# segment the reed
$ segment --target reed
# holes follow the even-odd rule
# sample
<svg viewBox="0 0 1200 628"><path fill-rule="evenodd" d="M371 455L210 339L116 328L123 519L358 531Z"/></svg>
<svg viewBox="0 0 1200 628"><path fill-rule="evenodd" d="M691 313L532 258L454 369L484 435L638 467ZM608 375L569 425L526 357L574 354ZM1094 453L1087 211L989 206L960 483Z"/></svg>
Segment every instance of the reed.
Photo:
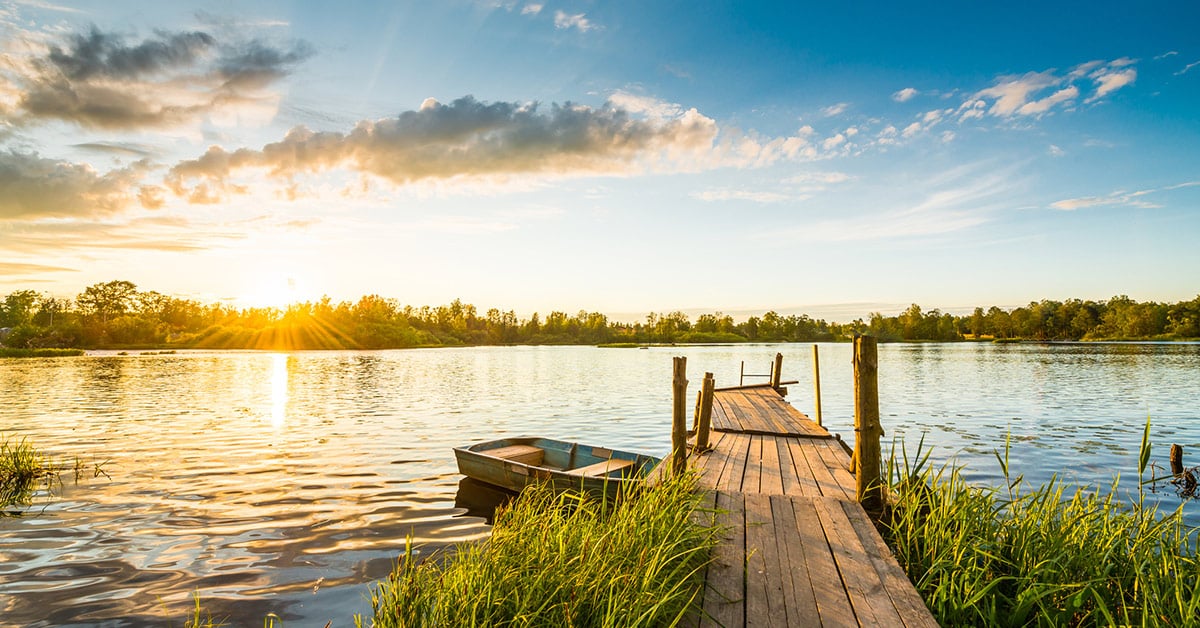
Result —
<svg viewBox="0 0 1200 628"><path fill-rule="evenodd" d="M28 505L37 491L44 486L48 489L58 474L52 469L47 459L23 438L19 440L6 436L0 435L0 510L0 516L17 514L6 510L11 507Z"/></svg>
<svg viewBox="0 0 1200 628"><path fill-rule="evenodd" d="M889 472L891 510L883 526L885 538L939 622L945 625L997 626L1194 625L1200 614L1200 568L1193 530L1184 525L1181 509L1162 513L1141 498L1123 497L1116 478L1106 490L1069 486L1056 478L1041 487L1027 487L1021 477L1009 474L1007 442L1003 456L997 453L1007 485L1000 489L968 486L957 467L932 468L922 441L911 460L901 446L899 461L894 447ZM1149 452L1149 442L1144 438L1138 472L1144 472Z"/></svg>
<svg viewBox="0 0 1200 628"><path fill-rule="evenodd" d="M373 626L657 626L677 624L700 601L703 575L720 530L705 523L693 477L685 476L621 496L614 503L575 493L554 494L547 486L531 487L497 515L490 539L483 543L461 544L442 557L418 560L410 543L394 572L372 590Z"/></svg>

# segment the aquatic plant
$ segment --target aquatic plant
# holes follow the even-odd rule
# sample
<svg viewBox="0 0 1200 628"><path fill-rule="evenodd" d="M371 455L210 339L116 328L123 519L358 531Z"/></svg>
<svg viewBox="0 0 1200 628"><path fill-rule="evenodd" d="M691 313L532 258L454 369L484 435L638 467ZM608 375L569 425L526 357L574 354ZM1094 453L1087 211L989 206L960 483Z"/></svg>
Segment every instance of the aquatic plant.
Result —
<svg viewBox="0 0 1200 628"><path fill-rule="evenodd" d="M1051 625L1194 625L1200 614L1200 565L1195 548L1194 530L1184 524L1181 509L1162 513L1139 496L1135 499L1123 496L1116 478L1106 490L1068 486L1056 478L1041 487L1026 487L1022 477L1010 475L1007 442L1002 456L997 452L1006 488L981 488L968 485L955 465L932 469L922 442L911 460L902 447L894 448L889 473L892 510L883 525L885 538L939 622L945 625L1000 626ZM1148 437L1143 439L1138 472L1144 472L1149 455Z"/></svg>
<svg viewBox="0 0 1200 628"><path fill-rule="evenodd" d="M43 486L48 487L57 476L44 456L23 438L18 440L3 435L0 439L0 509L28 505L39 488ZM5 510L0 510L0 516L15 514Z"/></svg>
<svg viewBox="0 0 1200 628"><path fill-rule="evenodd" d="M410 544L393 572L372 590L373 626L656 626L677 624L700 599L704 572L719 533L700 509L701 498L695 491L694 477L683 477L627 494L612 502L574 493L555 494L548 486L533 486L497 514L491 537L486 542L460 544L444 555L421 560Z"/></svg>

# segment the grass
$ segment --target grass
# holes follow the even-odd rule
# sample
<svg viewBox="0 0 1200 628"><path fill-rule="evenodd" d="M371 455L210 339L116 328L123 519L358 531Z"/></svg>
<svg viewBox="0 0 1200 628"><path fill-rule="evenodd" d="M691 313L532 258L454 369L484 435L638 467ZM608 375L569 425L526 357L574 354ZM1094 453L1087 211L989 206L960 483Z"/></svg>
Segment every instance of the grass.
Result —
<svg viewBox="0 0 1200 628"><path fill-rule="evenodd" d="M0 358L52 357L66 357L79 356L85 353L82 349L60 348L48 348L28 349L22 348L0 347Z"/></svg>
<svg viewBox="0 0 1200 628"><path fill-rule="evenodd" d="M489 541L457 545L450 553L421 561L409 545L395 570L372 590L373 626L664 626L677 624L700 600L703 574L717 540L717 528L696 522L701 497L694 491L694 478L684 477L622 496L612 503L575 493L554 494L547 485L527 488L519 498L498 513Z"/></svg>
<svg viewBox="0 0 1200 628"><path fill-rule="evenodd" d="M58 476L51 467L47 459L23 438L19 440L3 436L0 440L0 510L0 517L11 513L8 508L24 506L30 504L37 490L44 486L48 488Z"/></svg>
<svg viewBox="0 0 1200 628"><path fill-rule="evenodd" d="M1021 477L1009 476L1007 443L1003 457L997 454L1008 487L997 490L968 486L957 467L930 468L928 451L897 461L893 454L890 476L892 509L883 529L885 538L939 622L944 625L998 626L1195 625L1200 614L1200 562L1197 558L1192 530L1184 524L1181 509L1162 513L1142 500L1121 498L1117 479L1105 491L1068 486L1056 479L1041 487L1026 487ZM1144 473L1150 448L1144 436L1138 471Z"/></svg>

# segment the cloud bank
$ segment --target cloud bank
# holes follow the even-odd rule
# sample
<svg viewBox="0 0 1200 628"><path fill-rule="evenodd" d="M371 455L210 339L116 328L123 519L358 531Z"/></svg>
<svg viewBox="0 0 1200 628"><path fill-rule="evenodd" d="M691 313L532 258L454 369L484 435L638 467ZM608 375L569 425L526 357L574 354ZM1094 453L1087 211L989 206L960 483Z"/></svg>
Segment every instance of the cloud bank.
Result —
<svg viewBox="0 0 1200 628"><path fill-rule="evenodd" d="M559 176L628 175L651 171L691 171L724 166L753 167L803 155L811 146L804 137L764 138L719 129L715 121L690 108L619 93L603 107L595 108L568 102L543 107L536 103L484 102L467 95L446 105L429 98L418 108L387 119L360 121L350 132L313 131L302 126L291 129L282 140L257 149L226 150L215 145L197 159L180 162L166 175L166 185L177 195L197 203L216 202L246 189L236 179L238 172L258 169L273 177L291 182L298 175L340 169L367 174L400 185L431 179L482 178L527 175Z"/></svg>
<svg viewBox="0 0 1200 628"><path fill-rule="evenodd" d="M0 58L0 105L17 125L54 120L103 130L129 130L165 127L267 107L273 113L276 97L269 89L313 53L304 42L281 48L260 40L223 41L204 31L171 32L157 31L153 37L129 44L124 36L92 27L87 33L70 35L63 41L46 43L30 38L19 48L32 51L27 53L6 52Z"/></svg>

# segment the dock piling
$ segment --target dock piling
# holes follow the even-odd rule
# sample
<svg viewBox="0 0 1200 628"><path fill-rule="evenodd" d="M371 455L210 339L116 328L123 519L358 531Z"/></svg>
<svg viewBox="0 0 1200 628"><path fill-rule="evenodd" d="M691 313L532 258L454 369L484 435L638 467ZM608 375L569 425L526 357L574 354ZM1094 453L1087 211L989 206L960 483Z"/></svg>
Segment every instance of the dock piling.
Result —
<svg viewBox="0 0 1200 628"><path fill-rule="evenodd" d="M823 426L821 396L819 357L819 352L817 343L812 345L813 367L814 391L815 409L815 421L818 426Z"/></svg>
<svg viewBox="0 0 1200 628"><path fill-rule="evenodd" d="M699 396L696 421L697 425L694 449L698 454L710 450L709 442L713 401L715 392L715 381L713 373L706 371Z"/></svg>
<svg viewBox="0 0 1200 628"><path fill-rule="evenodd" d="M781 353L777 353L775 357L772 369L770 382L771 387L778 390L780 388L782 379L782 365L783 357Z"/></svg>
<svg viewBox="0 0 1200 628"><path fill-rule="evenodd" d="M1172 475L1178 477L1184 472L1183 459L1183 446L1176 444L1172 444L1170 451L1170 463Z"/></svg>
<svg viewBox="0 0 1200 628"><path fill-rule="evenodd" d="M686 357L673 357L673 400L672 435L672 471L677 474L681 474L686 470L687 448L686 407L686 391L688 382L686 378Z"/></svg>
<svg viewBox="0 0 1200 628"><path fill-rule="evenodd" d="M880 439L883 433L880 421L877 374L878 364L876 338L869 336L855 337L853 358L855 402L855 431L854 460L857 499L869 513L882 513L883 501L883 490L881 474L881 456Z"/></svg>

